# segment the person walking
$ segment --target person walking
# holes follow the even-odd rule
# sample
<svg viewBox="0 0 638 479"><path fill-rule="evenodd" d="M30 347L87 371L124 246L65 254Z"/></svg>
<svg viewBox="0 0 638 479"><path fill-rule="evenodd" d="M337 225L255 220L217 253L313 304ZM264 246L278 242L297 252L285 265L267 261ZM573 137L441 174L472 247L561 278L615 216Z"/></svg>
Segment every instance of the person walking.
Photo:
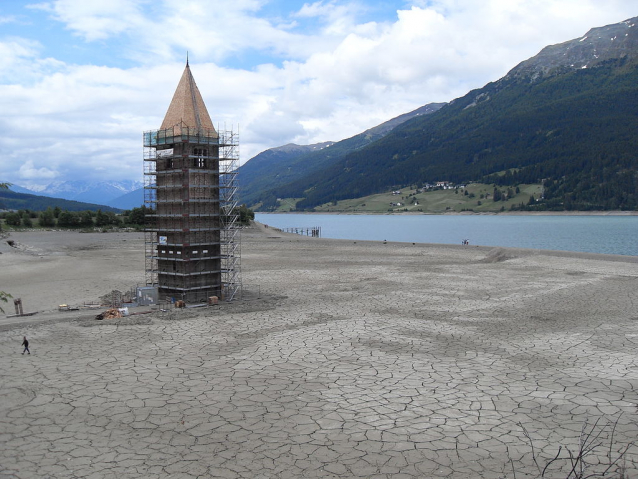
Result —
<svg viewBox="0 0 638 479"><path fill-rule="evenodd" d="M22 353L23 356L26 351L30 356L29 343L25 335L23 338L22 346L24 346L24 349Z"/></svg>

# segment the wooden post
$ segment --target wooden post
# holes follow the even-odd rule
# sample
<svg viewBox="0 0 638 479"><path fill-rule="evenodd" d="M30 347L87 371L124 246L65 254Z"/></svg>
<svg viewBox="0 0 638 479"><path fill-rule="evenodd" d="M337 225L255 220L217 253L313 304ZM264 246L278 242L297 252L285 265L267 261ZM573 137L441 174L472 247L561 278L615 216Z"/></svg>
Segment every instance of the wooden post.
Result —
<svg viewBox="0 0 638 479"><path fill-rule="evenodd" d="M21 298L16 298L18 299L14 299L14 303L16 314L17 315L22 316L23 314L23 310Z"/></svg>

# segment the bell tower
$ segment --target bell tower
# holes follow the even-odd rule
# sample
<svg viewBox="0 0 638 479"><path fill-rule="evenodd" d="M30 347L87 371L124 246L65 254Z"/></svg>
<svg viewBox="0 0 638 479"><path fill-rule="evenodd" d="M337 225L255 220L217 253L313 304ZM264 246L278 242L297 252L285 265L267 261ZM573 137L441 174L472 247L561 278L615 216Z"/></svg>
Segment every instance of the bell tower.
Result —
<svg viewBox="0 0 638 479"><path fill-rule="evenodd" d="M232 131L217 132L187 62L185 68L159 130L148 131L143 134L146 220L145 238L146 272L146 285L157 287L160 300L167 298L189 302L204 302L214 296L230 301L236 297L241 288L239 271L240 261L240 234L237 203L238 135Z"/></svg>

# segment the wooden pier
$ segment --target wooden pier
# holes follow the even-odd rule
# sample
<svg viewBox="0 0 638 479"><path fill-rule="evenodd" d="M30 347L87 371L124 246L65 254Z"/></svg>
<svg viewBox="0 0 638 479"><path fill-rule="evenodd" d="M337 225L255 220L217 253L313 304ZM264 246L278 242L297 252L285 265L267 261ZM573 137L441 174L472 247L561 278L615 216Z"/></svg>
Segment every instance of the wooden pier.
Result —
<svg viewBox="0 0 638 479"><path fill-rule="evenodd" d="M292 233L306 236L317 237L321 237L321 227L313 226L315 227L298 227L280 228L281 232Z"/></svg>

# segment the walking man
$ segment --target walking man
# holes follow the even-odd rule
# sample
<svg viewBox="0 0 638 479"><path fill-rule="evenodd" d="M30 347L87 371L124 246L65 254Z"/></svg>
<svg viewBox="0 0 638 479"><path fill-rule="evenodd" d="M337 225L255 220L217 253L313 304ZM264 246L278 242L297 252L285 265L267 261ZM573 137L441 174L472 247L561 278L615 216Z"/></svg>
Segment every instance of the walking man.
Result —
<svg viewBox="0 0 638 479"><path fill-rule="evenodd" d="M22 346L24 346L24 349L22 353L23 356L26 351L30 356L29 346L29 342L26 337L23 337L23 341Z"/></svg>

